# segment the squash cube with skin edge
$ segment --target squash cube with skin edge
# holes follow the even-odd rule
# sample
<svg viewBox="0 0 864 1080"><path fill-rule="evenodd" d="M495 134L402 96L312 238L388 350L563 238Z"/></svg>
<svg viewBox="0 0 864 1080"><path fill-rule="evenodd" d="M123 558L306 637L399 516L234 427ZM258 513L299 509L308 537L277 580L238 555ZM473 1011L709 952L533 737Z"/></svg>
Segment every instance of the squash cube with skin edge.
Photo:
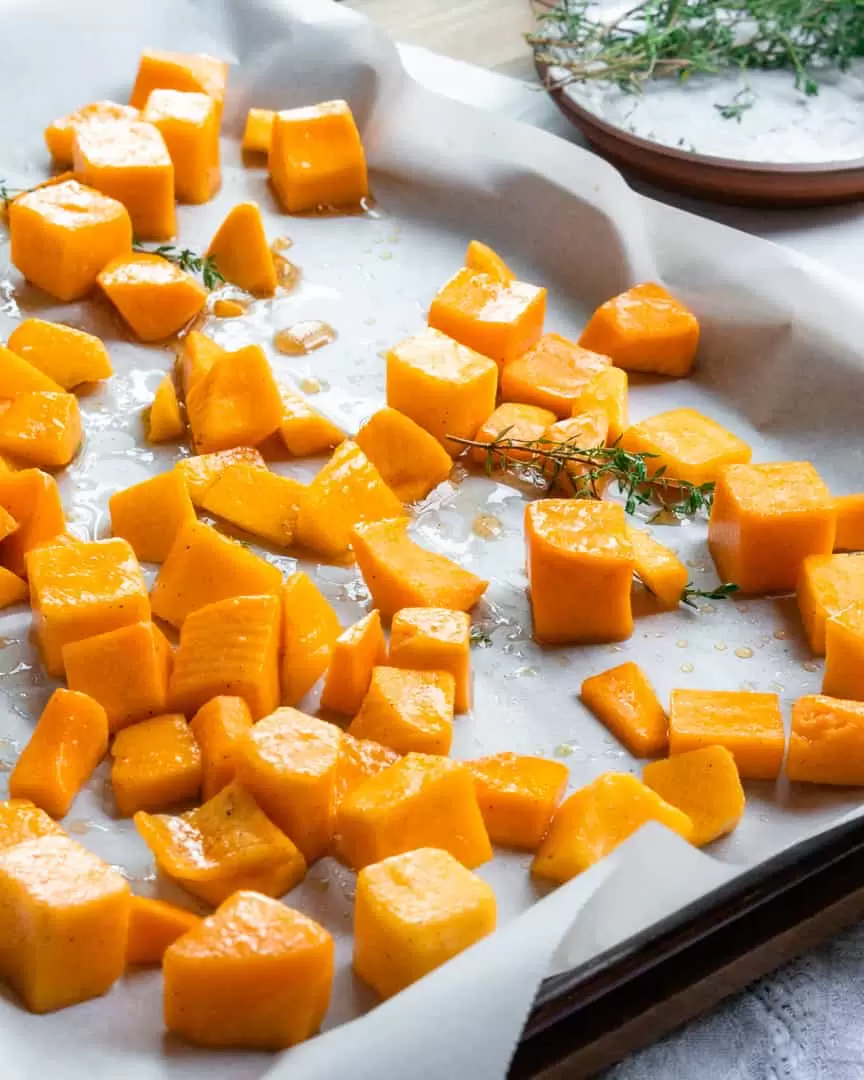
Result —
<svg viewBox="0 0 864 1080"><path fill-rule="evenodd" d="M492 843L522 850L535 851L542 841L569 780L569 771L563 763L538 757L524 756L506 752L467 762L473 774L479 807Z"/></svg>
<svg viewBox="0 0 864 1080"><path fill-rule="evenodd" d="M143 575L130 545L121 538L101 541L46 545L31 551L27 560L35 632L46 667L50 675L62 676L64 672L62 649L69 643L150 619L150 607Z"/></svg>
<svg viewBox="0 0 864 1080"><path fill-rule="evenodd" d="M20 843L48 836L66 836L63 828L48 814L28 799L11 798L0 802L0 853Z"/></svg>
<svg viewBox="0 0 864 1080"><path fill-rule="evenodd" d="M645 461L650 475L663 468L667 477L688 482L698 486L716 481L720 468L728 464L748 464L751 457L751 448L739 438L708 417L690 408L679 408L653 416L627 429L621 439L621 447L630 452L653 455Z"/></svg>
<svg viewBox="0 0 864 1080"><path fill-rule="evenodd" d="M202 509L255 536L278 547L287 547L292 543L297 517L306 492L306 485L294 479L261 469L254 465L242 463L229 467L206 492L202 499Z"/></svg>
<svg viewBox="0 0 864 1080"><path fill-rule="evenodd" d="M27 582L4 567L0 567L0 611L26 600L29 594Z"/></svg>
<svg viewBox="0 0 864 1080"><path fill-rule="evenodd" d="M864 701L840 699L822 695L800 697L792 706L792 725L785 773L791 781L846 786L864 786Z"/></svg>
<svg viewBox="0 0 864 1080"><path fill-rule="evenodd" d="M236 205L231 209L214 236L207 250L207 257L213 260L224 280L233 284L257 297L273 296L278 283L273 255L268 243L259 207L255 202L244 202Z"/></svg>
<svg viewBox="0 0 864 1080"><path fill-rule="evenodd" d="M17 472L0 472L0 504L18 523L18 528L4 539L0 548L0 561L18 576L27 576L26 556L34 549L64 534L66 529L66 522L56 482L52 476L38 469L27 469Z"/></svg>
<svg viewBox="0 0 864 1080"><path fill-rule="evenodd" d="M368 777L376 775L396 762L400 755L394 751L372 740L358 739L344 732L340 744L340 751L334 790L334 807L337 812L345 798Z"/></svg>
<svg viewBox="0 0 864 1080"><path fill-rule="evenodd" d="M177 538L186 527L197 520L194 507L181 474L175 470L170 470L115 493L109 500L112 534L128 541L140 561L160 563L164 562Z"/></svg>
<svg viewBox="0 0 864 1080"><path fill-rule="evenodd" d="M253 722L248 705L242 697L222 695L211 699L200 708L192 719L190 726L201 751L203 772L202 797L204 801L209 800L234 780L235 776L241 739L250 731Z"/></svg>
<svg viewBox="0 0 864 1080"><path fill-rule="evenodd" d="M864 551L864 493L839 496L835 501L835 506L837 518L834 551L859 552Z"/></svg>
<svg viewBox="0 0 864 1080"><path fill-rule="evenodd" d="M9 206L10 260L30 282L61 301L69 302L85 296L96 284L97 276L108 261L131 251L132 225L126 208L119 202L73 180L38 189L15 198Z"/></svg>
<svg viewBox="0 0 864 1080"><path fill-rule="evenodd" d="M268 154L272 138L272 131L275 118L275 111L266 109L250 108L247 114L241 145L242 152Z"/></svg>
<svg viewBox="0 0 864 1080"><path fill-rule="evenodd" d="M676 689L671 692L669 716L669 753L674 755L712 745L724 746L732 753L742 778L772 780L779 775L785 749L785 736L779 700L776 694L741 691L705 691Z"/></svg>
<svg viewBox="0 0 864 1080"><path fill-rule="evenodd" d="M374 668L386 663L387 647L381 626L380 612L376 609L338 635L333 647L330 664L321 697L321 708L351 716L358 711L369 688Z"/></svg>
<svg viewBox="0 0 864 1080"><path fill-rule="evenodd" d="M454 703L455 713L465 712L471 707L472 685L470 650L470 618L467 613L440 608L403 608L394 614L391 625L388 663L394 667L420 671L447 671L453 676L455 689Z"/></svg>
<svg viewBox="0 0 864 1080"><path fill-rule="evenodd" d="M314 456L335 448L345 441L345 433L327 417L311 406L305 398L281 387L280 391L283 409L282 419L279 428L279 434L288 452L296 457Z"/></svg>
<svg viewBox="0 0 864 1080"><path fill-rule="evenodd" d="M468 245L465 257L465 267L475 273L483 273L497 281L508 284L516 279L515 275L500 256L491 247L477 240L471 240Z"/></svg>
<svg viewBox="0 0 864 1080"><path fill-rule="evenodd" d="M61 393L63 388L50 377L29 361L5 346L0 345L0 399L9 400L28 392L38 392Z"/></svg>
<svg viewBox="0 0 864 1080"><path fill-rule="evenodd" d="M401 412L435 437L452 457L458 456L464 448L447 436L471 440L480 426L495 409L499 367L489 358L460 344L437 330L430 328L399 343L388 351L386 361L386 393L387 405Z"/></svg>
<svg viewBox="0 0 864 1080"><path fill-rule="evenodd" d="M186 92L202 92L212 97L221 106L224 99L228 75L228 64L222 60L203 53L188 53L150 49L146 49L142 53L129 105L139 109L144 108L153 90L168 89Z"/></svg>
<svg viewBox="0 0 864 1080"><path fill-rule="evenodd" d="M461 269L443 286L430 305L428 324L464 345L504 365L520 356L536 345L542 333L546 307L546 289L515 280L504 281L485 273L477 273L466 267Z"/></svg>
<svg viewBox="0 0 864 1080"><path fill-rule="evenodd" d="M529 404L548 409L561 419L570 418L586 387L591 385L596 376L612 365L607 356L592 352L579 346L557 334L549 333L542 336L534 347L506 365L501 375L501 396L503 401Z"/></svg>
<svg viewBox="0 0 864 1080"><path fill-rule="evenodd" d="M136 723L118 732L111 747L112 762L111 780L117 812L123 817L130 817L139 811L158 812L180 803L192 801L199 795L202 779L201 753L183 714L167 714Z"/></svg>
<svg viewBox="0 0 864 1080"><path fill-rule="evenodd" d="M474 437L477 442L490 444L501 438L506 444L507 440L536 442L556 420L555 413L537 406L514 403L505 403L498 406L480 427ZM533 456L530 450L518 449L505 449L497 453L482 447L474 447L471 451L471 457L475 464L485 468L488 459L493 468L504 468L509 461L532 461Z"/></svg>
<svg viewBox="0 0 864 1080"><path fill-rule="evenodd" d="M348 730L354 738L375 741L401 754L412 752L448 755L452 741L455 681L449 672L421 672L379 665L373 669L369 689Z"/></svg>
<svg viewBox="0 0 864 1080"><path fill-rule="evenodd" d="M215 481L229 468L236 464L250 464L265 470L267 466L259 450L249 447L239 447L223 451L186 458L177 462L175 468L182 476L194 506L201 508L203 497Z"/></svg>
<svg viewBox="0 0 864 1080"><path fill-rule="evenodd" d="M201 806L179 815L139 813L135 815L136 828L153 854L158 868L192 894L215 906L240 889L253 888L269 896L282 896L303 879L306 869L304 858L293 842L270 821L250 794L233 781Z"/></svg>
<svg viewBox="0 0 864 1080"><path fill-rule="evenodd" d="M74 395L67 393L28 392L18 395L0 415L0 450L37 467L62 468L69 464L77 452L82 438L82 427L78 402Z"/></svg>
<svg viewBox="0 0 864 1080"><path fill-rule="evenodd" d="M606 415L608 423L608 442L613 445L622 435L629 425L629 382L627 374L623 369L612 367L604 367L593 376L590 381L576 391L572 401L572 411L574 416L598 410Z"/></svg>
<svg viewBox="0 0 864 1080"><path fill-rule="evenodd" d="M289 213L294 213L314 210L318 207L355 205L368 195L367 169L362 142L350 108L344 101L335 100L308 107L277 112L274 119L268 157L270 179L283 209Z"/></svg>
<svg viewBox="0 0 864 1080"><path fill-rule="evenodd" d="M580 336L579 344L610 356L616 365L627 370L679 377L688 376L694 364L699 341L699 322L693 313L658 283L645 283L636 286L602 304L594 313Z"/></svg>
<svg viewBox="0 0 864 1080"><path fill-rule="evenodd" d="M63 648L63 659L69 689L91 696L104 709L112 732L149 717L165 713L168 702L168 684L172 663L172 648L162 632L151 622L141 622L70 643Z"/></svg>
<svg viewBox="0 0 864 1080"><path fill-rule="evenodd" d="M632 634L631 586L635 563L623 509L620 505L599 501L556 499L542 499L527 505L525 517L531 604L535 638L544 643L599 643L623 640Z"/></svg>
<svg viewBox="0 0 864 1080"><path fill-rule="evenodd" d="M572 448L588 450L605 446L608 438L608 422L603 412L595 411L552 423L541 435L547 450L555 450L550 444L568 444ZM593 462L589 459L562 461L560 467L553 457L546 461L546 473L557 489L572 497L601 497L611 481L607 476L591 476L599 462Z"/></svg>
<svg viewBox="0 0 864 1080"><path fill-rule="evenodd" d="M91 383L109 378L114 373L105 344L95 336L72 327L35 318L28 318L18 324L9 337L8 345L10 349L68 392L83 383ZM32 387L49 390L54 387Z"/></svg>
<svg viewBox="0 0 864 1080"><path fill-rule="evenodd" d="M110 101L98 101L82 107L69 114L54 121L44 131L46 145L54 161L55 166L71 168L73 164L75 140L79 129L85 125L106 123L115 123L119 121L131 122L139 119L139 110L130 106L118 104Z"/></svg>
<svg viewBox="0 0 864 1080"><path fill-rule="evenodd" d="M98 276L98 282L108 298L137 337L144 342L162 341L180 330L199 313L206 299L207 292L194 277L170 261L157 255L137 252L115 259L103 266Z"/></svg>
<svg viewBox="0 0 864 1080"><path fill-rule="evenodd" d="M328 667L337 641L342 631L336 612L305 572L297 571L286 579L282 592L282 630L281 691L283 705L296 706L306 693L312 688Z"/></svg>
<svg viewBox="0 0 864 1080"><path fill-rule="evenodd" d="M402 502L411 503L424 498L437 486L449 477L453 464L450 455L435 438L406 415L388 406L375 413L360 429L355 437L355 441L378 470L385 482Z"/></svg>
<svg viewBox="0 0 864 1080"><path fill-rule="evenodd" d="M199 204L209 201L219 189L221 182L219 130L221 111L218 104L208 94L167 89L158 89L151 92L141 116L142 121L153 124L161 133L174 167L174 193L179 202Z"/></svg>
<svg viewBox="0 0 864 1080"><path fill-rule="evenodd" d="M821 693L837 698L864 701L864 603L859 601L850 604L847 608L827 620L825 627L826 659Z"/></svg>
<svg viewBox="0 0 864 1080"><path fill-rule="evenodd" d="M202 453L258 444L278 429L282 418L281 396L268 361L260 346L251 345L229 353L214 363L186 399L188 417L197 451Z"/></svg>
<svg viewBox="0 0 864 1080"><path fill-rule="evenodd" d="M400 517L356 526L352 534L352 547L365 582L371 593L375 605L384 620L392 618L398 610L408 607L444 608L455 611L469 611L480 599L488 587L488 583L445 556L420 547L406 534L410 518Z"/></svg>
<svg viewBox="0 0 864 1080"><path fill-rule="evenodd" d="M494 931L496 924L496 900L491 887L445 851L432 848L421 849L393 856L361 870L358 877L354 924L353 971L384 999L394 995Z"/></svg>
<svg viewBox="0 0 864 1080"><path fill-rule="evenodd" d="M563 884L602 859L649 821L658 821L689 842L693 836L693 823L685 813L671 805L631 774L607 772L574 793L558 808L550 827L533 861L531 871L534 876Z"/></svg>
<svg viewBox="0 0 864 1080"><path fill-rule="evenodd" d="M644 672L634 662L628 662L583 680L581 688L581 700L591 711L635 757L650 757L666 753L668 748L668 718Z"/></svg>
<svg viewBox="0 0 864 1080"><path fill-rule="evenodd" d="M200 924L201 917L185 909L161 900L140 896L133 896L131 902L126 960L127 965L146 966L160 965L165 951L177 939Z"/></svg>
<svg viewBox="0 0 864 1080"><path fill-rule="evenodd" d="M829 555L833 550L836 520L835 501L810 462L783 462L751 465L729 465L722 467L718 475L709 523L708 546L721 580L736 583L744 594L760 594L791 591L796 588L805 559L812 555Z"/></svg>
<svg viewBox="0 0 864 1080"><path fill-rule="evenodd" d="M826 554L822 555L812 555L804 559L797 584L797 599L802 622L812 652L818 656L826 654L826 621L837 616L852 604L864 601L864 557L856 554Z"/></svg>
<svg viewBox="0 0 864 1080"><path fill-rule="evenodd" d="M712 745L648 764L643 771L642 781L668 803L685 813L693 823L692 844L702 846L732 831L739 822L745 807L745 797L735 760L724 746Z"/></svg>
<svg viewBox="0 0 864 1080"><path fill-rule="evenodd" d="M664 610L675 610L680 604L689 579L688 570L674 552L658 541L648 532L634 528L628 524L627 532L632 548L635 561L635 571L658 606Z"/></svg>
<svg viewBox="0 0 864 1080"><path fill-rule="evenodd" d="M318 1031L329 1004L334 969L334 944L331 935L315 921L281 903L250 891L240 891L222 904L217 911L167 949L163 961L166 1029L196 1046L277 1051L304 1041Z"/></svg>

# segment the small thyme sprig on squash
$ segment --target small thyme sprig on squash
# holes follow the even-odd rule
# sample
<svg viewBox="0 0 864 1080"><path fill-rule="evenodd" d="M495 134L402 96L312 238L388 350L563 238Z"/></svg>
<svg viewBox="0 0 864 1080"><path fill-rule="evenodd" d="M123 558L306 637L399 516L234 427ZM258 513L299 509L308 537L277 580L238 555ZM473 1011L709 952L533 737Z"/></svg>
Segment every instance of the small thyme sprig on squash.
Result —
<svg viewBox="0 0 864 1080"><path fill-rule="evenodd" d="M737 584L730 582L724 583L711 590L701 590L694 587L691 581L682 592L681 602L691 607L699 609L694 602L695 597L711 600L727 600L741 588Z"/></svg>
<svg viewBox="0 0 864 1080"><path fill-rule="evenodd" d="M164 244L152 249L145 248L137 239L133 244L133 251L158 255L174 263L180 268L188 273L200 275L205 288L212 290L225 280L212 257L202 256L193 250L185 248L182 249L170 244Z"/></svg>

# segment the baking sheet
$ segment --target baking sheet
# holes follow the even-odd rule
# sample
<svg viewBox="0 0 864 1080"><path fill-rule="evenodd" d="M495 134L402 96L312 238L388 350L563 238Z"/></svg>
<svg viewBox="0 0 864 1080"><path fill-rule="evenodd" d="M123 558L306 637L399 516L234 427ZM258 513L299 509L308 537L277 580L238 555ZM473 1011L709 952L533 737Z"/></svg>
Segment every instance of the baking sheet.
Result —
<svg viewBox="0 0 864 1080"><path fill-rule="evenodd" d="M15 106L0 114L0 175L19 187L40 179L48 167L40 131L54 117L97 97L126 98L142 46L208 50L232 59L222 191L210 205L180 208L181 245L203 249L225 212L242 197L260 201L270 237L289 236L301 279L295 292L256 304L248 318L213 322L207 330L226 345L262 343L282 380L313 394L313 402L352 431L384 401L383 349L423 326L429 299L461 262L467 238L492 242L522 278L550 286L548 328L575 337L593 306L635 281L657 276L695 308L704 324L699 371L687 382L635 381L631 401L634 420L679 403L697 406L752 442L756 459L812 457L837 493L858 489L862 472L858 425L864 327L858 294L846 282L801 256L640 198L600 159L548 135L432 95L404 78L392 46L364 20L331 4L260 0L132 0L125 3L6 0L0 88ZM322 921L337 936L338 974L324 1036L285 1056L286 1075L315 1077L349 1054L354 1075L403 1076L500 1075L541 976L592 956L859 808L859 793L786 786L748 783L748 810L736 834L701 854L657 828L646 829L603 864L543 900L527 874L528 857L502 854L480 871L497 891L502 931L356 1024L338 1026L374 1005L373 995L349 973L353 875L330 859L318 863L288 901ZM720 603L640 620L632 640L617 646L541 651L530 640L521 533L524 494L511 486L459 473L416 508L416 538L493 580L475 618L492 636L492 648L475 650L476 709L456 722L454 757L508 750L557 756L568 765L574 789L610 768L637 771L639 766L576 700L582 677L630 658L644 665L663 699L674 686L776 690L785 705L820 686L820 665L809 658L791 599ZM274 1065L270 1055L200 1053L162 1037L160 975L148 971L122 981L108 997L47 1017L30 1017L9 998L0 999L0 1033L14 1080L38 1076L259 1077ZM169 466L179 452L145 445L139 415L174 358L168 349L134 345L107 307L90 304L55 306L21 283L0 240L0 331L5 337L19 317L39 313L93 330L108 341L117 375L81 401L86 433L84 451L59 481L73 527L82 536L106 536L109 494ZM288 106L347 96L363 126L376 204L364 215L290 218L277 212L262 170L242 167L237 141L248 106ZM0 615L3 769L9 770L51 688L27 639L27 613ZM126 872L136 891L182 898L153 876L151 858L128 823L112 819L104 765L65 821L72 834ZM365 612L369 600L357 570L304 562L348 624ZM312 317L330 322L340 334L335 343L306 357L284 358L269 347L273 330ZM715 584L702 522L657 530L686 560L698 585ZM276 466L288 474L308 478L322 462ZM265 553L288 571L294 558Z"/></svg>

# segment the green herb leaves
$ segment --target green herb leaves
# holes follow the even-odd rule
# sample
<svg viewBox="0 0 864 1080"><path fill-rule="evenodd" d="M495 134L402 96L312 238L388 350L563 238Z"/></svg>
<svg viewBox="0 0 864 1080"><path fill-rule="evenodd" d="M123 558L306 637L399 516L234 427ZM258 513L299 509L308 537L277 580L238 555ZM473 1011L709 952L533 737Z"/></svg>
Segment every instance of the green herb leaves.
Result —
<svg viewBox="0 0 864 1080"><path fill-rule="evenodd" d="M711 590L700 590L695 588L691 581L682 592L681 602L691 607L698 609L698 605L694 604L694 599L699 598L711 600L723 600L728 599L734 594L738 592L740 587L736 583L727 582Z"/></svg>
<svg viewBox="0 0 864 1080"><path fill-rule="evenodd" d="M133 244L133 251L158 255L174 263L180 268L188 273L200 275L203 283L206 288L211 290L225 281L212 257L203 256L187 248L181 249L169 244L163 244L151 250L144 247L137 239Z"/></svg>

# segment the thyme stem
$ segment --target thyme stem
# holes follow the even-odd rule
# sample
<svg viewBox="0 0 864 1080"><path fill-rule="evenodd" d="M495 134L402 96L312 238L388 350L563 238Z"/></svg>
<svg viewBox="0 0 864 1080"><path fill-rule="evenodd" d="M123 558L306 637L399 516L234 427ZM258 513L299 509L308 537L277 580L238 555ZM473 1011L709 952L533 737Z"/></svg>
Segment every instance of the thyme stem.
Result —
<svg viewBox="0 0 864 1080"><path fill-rule="evenodd" d="M133 251L154 254L174 263L188 273L199 274L205 287L210 291L225 280L212 257L202 256L193 250L186 248L181 249L172 244L163 244L153 249L148 249L136 240L133 244Z"/></svg>

